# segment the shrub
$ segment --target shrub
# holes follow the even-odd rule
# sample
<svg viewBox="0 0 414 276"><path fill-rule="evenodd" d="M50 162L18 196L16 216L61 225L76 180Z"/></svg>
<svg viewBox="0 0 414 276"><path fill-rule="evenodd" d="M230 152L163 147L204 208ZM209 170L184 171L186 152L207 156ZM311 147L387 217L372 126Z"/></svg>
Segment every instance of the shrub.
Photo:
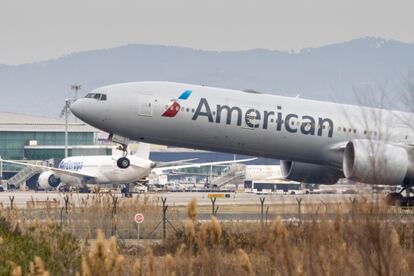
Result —
<svg viewBox="0 0 414 276"><path fill-rule="evenodd" d="M14 227L4 217L0 217L0 235L1 239L0 250L0 275L10 275L14 267L20 267L20 270L26 273L30 271L31 264L36 267L42 263L52 275L67 274L74 274L80 263L80 252L77 240L69 234L63 232L55 225L50 223L43 225L36 223L31 224L26 231L21 230L18 226Z"/></svg>

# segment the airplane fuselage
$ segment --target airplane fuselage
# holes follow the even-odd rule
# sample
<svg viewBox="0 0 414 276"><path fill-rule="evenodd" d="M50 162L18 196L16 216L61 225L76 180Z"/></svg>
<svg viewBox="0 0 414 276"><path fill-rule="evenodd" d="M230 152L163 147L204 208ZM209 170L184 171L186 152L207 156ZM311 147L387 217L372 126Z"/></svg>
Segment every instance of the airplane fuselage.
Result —
<svg viewBox="0 0 414 276"><path fill-rule="evenodd" d="M59 177L63 183L71 185L90 184L123 184L137 181L147 176L151 170L151 161L139 158L135 156L130 156L130 159L139 166L131 166L126 169L120 169L116 163L117 157L109 156L78 156L74 157L69 157L62 160L59 165L59 169L77 172L95 176L95 178L89 178L87 177L81 178L60 173L55 173L57 177Z"/></svg>
<svg viewBox="0 0 414 276"><path fill-rule="evenodd" d="M409 113L377 109L295 98L185 84L162 82L143 82L114 85L100 88L91 93L105 94L105 100L98 100L92 97L79 99L72 105L72 111L84 121L104 131L127 137L134 140L152 143L207 150L228 152L286 160L341 167L344 143L356 139L386 140L394 143L413 144L414 136L410 123L414 117Z"/></svg>

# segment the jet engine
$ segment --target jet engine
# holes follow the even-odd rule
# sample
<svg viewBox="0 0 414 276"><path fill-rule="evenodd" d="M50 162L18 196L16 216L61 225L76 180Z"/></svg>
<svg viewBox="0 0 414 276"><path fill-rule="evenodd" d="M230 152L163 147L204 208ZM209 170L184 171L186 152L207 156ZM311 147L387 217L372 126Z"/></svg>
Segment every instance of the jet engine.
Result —
<svg viewBox="0 0 414 276"><path fill-rule="evenodd" d="M339 179L344 177L341 171L337 169L325 166L313 164L297 162L293 161L284 161L280 161L281 172L283 177L290 180L307 183L324 184L336 184Z"/></svg>
<svg viewBox="0 0 414 276"><path fill-rule="evenodd" d="M40 174L38 180L39 186L45 189L55 188L61 183L61 179L55 175L52 171L47 171Z"/></svg>
<svg viewBox="0 0 414 276"><path fill-rule="evenodd" d="M413 178L412 165L407 150L401 147L389 144L380 141L376 141L361 139L348 142L345 149L343 157L343 170L345 175L348 179L370 184L386 184L393 185L402 184L406 178Z"/></svg>

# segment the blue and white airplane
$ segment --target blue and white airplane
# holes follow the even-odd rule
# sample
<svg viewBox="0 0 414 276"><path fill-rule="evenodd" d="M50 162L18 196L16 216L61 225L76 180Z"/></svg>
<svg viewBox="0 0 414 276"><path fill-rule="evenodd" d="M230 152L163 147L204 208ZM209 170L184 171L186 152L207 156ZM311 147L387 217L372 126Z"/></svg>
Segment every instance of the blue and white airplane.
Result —
<svg viewBox="0 0 414 276"><path fill-rule="evenodd" d="M410 124L414 119L414 114L402 112L263 94L252 91L241 91L178 83L164 82L137 82L112 85L99 88L74 102L71 106L72 112L83 121L113 135L125 150L127 145L123 137L134 140L166 145L235 153L279 159L284 177L291 180L313 183L330 184L335 183L341 178L372 184L402 185L408 197L404 199L401 193L393 193L388 196L390 202L407 202L414 180L414 131ZM127 156L117 162L120 167L128 167Z"/></svg>
<svg viewBox="0 0 414 276"><path fill-rule="evenodd" d="M43 170L38 179L39 186L47 190L57 187L62 184L73 186L83 186L87 184L105 185L106 184L122 184L133 183L144 179L151 173L162 174L168 171L186 168L246 162L256 159L255 158L235 160L200 163L188 163L196 159L179 160L177 161L157 163L149 160L150 149L150 145L145 143L139 143L137 151L128 157L128 168L120 168L117 164L118 159L113 156L75 156L66 158L61 161L58 168L36 165L17 161L5 160L1 161L24 166L30 166L39 168Z"/></svg>

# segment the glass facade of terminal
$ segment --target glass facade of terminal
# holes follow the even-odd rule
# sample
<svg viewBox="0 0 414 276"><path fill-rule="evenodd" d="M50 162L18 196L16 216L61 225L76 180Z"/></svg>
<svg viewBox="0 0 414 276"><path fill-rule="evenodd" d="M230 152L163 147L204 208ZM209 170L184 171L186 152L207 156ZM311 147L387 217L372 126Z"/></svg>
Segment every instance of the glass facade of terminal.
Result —
<svg viewBox="0 0 414 276"><path fill-rule="evenodd" d="M65 135L64 132L33 132L35 131L25 132L5 131L0 133L0 156L4 159L9 159L20 160L24 159L35 160L43 160L53 158L64 158L64 149L25 149L25 146L35 145L38 146L64 146ZM94 145L94 132L69 132L68 137L68 145Z"/></svg>

